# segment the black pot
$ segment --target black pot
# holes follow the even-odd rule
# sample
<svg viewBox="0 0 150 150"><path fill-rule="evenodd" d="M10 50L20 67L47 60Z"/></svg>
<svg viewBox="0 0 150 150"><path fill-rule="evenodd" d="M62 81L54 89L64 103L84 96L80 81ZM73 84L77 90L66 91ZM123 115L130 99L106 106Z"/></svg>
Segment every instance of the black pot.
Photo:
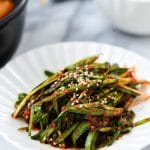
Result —
<svg viewBox="0 0 150 150"><path fill-rule="evenodd" d="M6 17L4 19L0 20L0 67L1 67L9 60L16 50L20 41L23 29L25 17L25 10L27 2L27 0L14 0L15 2L15 7L13 11Z"/></svg>

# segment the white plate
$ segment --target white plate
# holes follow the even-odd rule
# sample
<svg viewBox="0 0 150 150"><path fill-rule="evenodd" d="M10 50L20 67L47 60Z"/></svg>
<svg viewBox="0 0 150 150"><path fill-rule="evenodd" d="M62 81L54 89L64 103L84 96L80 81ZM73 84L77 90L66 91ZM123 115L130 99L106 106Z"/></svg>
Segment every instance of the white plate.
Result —
<svg viewBox="0 0 150 150"><path fill-rule="evenodd" d="M96 54L100 54L100 61L118 62L121 65L131 66L135 65L137 69L137 74L139 78L150 80L150 64L147 60L140 56L136 54L118 47L102 44L93 43L85 42L84 43L78 42L71 43L63 43L47 46L33 50L27 53L20 56L12 61L4 68L0 72L0 134L17 147L25 150L29 149L36 150L40 150L57 149L50 146L30 139L26 132L21 132L17 131L18 128L26 125L23 121L17 120L11 118L11 114L14 110L13 105L17 98L17 94L21 92L27 92L31 90L35 86L46 78L42 71L45 69L49 69L55 71L79 59ZM125 149L134 150L139 150L149 144L150 144L150 123L141 126L134 129L131 133L126 135L116 142L110 147L107 149L112 150L127 150ZM135 121L146 117L150 117L150 101L148 101L134 108L136 115ZM150 89L146 91L150 93Z"/></svg>

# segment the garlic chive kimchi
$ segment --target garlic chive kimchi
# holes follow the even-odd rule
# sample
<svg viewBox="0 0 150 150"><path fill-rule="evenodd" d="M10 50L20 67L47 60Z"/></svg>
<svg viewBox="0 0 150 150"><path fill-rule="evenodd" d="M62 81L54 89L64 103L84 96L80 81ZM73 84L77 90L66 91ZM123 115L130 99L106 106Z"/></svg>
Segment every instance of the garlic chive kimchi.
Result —
<svg viewBox="0 0 150 150"><path fill-rule="evenodd" d="M15 104L16 109L13 114L13 118L22 118L29 126L20 128L20 130L26 130L33 140L39 140L40 142L50 144L57 147L64 148L83 148L87 150L94 150L103 147L112 145L117 140L124 135L128 133L135 127L141 125L150 121L150 118L144 118L138 122L134 122L135 113L130 108L136 99L135 98L147 99L150 96L146 94L140 89L144 85L149 85L150 82L145 80L138 80L135 75L135 67L131 68L121 67L117 64L111 64L108 62L101 62L103 63L96 62L99 56L93 56L78 61L70 65L55 73L47 70L45 72L48 78L33 89L28 93L23 93L19 94L18 99ZM37 132L38 133L32 134L35 127Z"/></svg>

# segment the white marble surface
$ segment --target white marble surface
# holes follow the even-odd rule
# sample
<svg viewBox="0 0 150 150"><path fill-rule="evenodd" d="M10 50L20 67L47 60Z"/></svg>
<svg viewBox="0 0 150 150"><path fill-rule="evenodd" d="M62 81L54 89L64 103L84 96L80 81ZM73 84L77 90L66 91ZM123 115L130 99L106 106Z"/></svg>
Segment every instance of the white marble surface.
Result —
<svg viewBox="0 0 150 150"><path fill-rule="evenodd" d="M150 36L144 37L126 34L121 32L116 29L112 27L102 10L97 5L93 0L72 0L61 3L54 4L50 2L46 5L42 5L36 0L29 0L28 6L27 13L26 23L23 37L20 45L14 57L23 53L24 52L37 47L47 44L55 43L65 41L94 41L106 43L115 45L130 49L142 55L148 59L150 59ZM17 150L15 147L8 143L0 136L0 143L1 149L10 150ZM148 148L144 150L150 150L150 148Z"/></svg>
<svg viewBox="0 0 150 150"><path fill-rule="evenodd" d="M25 30L22 41L17 51L16 56L30 49L44 45L58 42L67 41L94 41L107 43L123 47L135 51L140 54L150 59L150 36L143 37L139 36L131 35L123 33L112 27L107 18L103 12L94 0L69 0L63 3L52 4L51 2L47 5L40 6L37 0L29 0L27 14Z"/></svg>

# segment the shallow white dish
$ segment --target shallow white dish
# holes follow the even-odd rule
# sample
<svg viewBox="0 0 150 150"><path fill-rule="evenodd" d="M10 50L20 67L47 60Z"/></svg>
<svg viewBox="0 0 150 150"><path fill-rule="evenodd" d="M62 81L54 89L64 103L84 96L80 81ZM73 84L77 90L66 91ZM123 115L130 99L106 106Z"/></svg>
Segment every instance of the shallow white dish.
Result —
<svg viewBox="0 0 150 150"><path fill-rule="evenodd" d="M129 33L140 35L150 35L150 0L95 0L99 3L96 4L100 4L100 7L103 8L106 14L114 26L123 31Z"/></svg>
<svg viewBox="0 0 150 150"><path fill-rule="evenodd" d="M7 141L11 143L20 149L24 149L25 150L29 149L36 150L49 150L58 149L45 144L41 144L40 142L36 141L30 139L26 132L21 132L17 131L18 128L27 125L22 121L11 118L11 114L14 110L13 105L17 98L17 94L21 92L27 92L31 90L35 86L46 78L43 72L45 69L49 69L55 71L79 59L96 54L100 54L100 61L118 62L121 65L134 66L135 64L137 71L137 77L146 79L150 81L150 62L142 57L136 54L121 48L104 44L93 43L89 42L73 42L69 43L63 43L47 46L33 50L18 57L6 65L0 72L0 133ZM126 135L116 142L110 147L106 148L109 150L123 150L130 149L139 150L146 146L150 143L150 123L137 127L130 133ZM135 121L146 117L150 117L150 100L144 103L137 106L132 109L135 111L136 115ZM146 91L150 94L150 88Z"/></svg>

